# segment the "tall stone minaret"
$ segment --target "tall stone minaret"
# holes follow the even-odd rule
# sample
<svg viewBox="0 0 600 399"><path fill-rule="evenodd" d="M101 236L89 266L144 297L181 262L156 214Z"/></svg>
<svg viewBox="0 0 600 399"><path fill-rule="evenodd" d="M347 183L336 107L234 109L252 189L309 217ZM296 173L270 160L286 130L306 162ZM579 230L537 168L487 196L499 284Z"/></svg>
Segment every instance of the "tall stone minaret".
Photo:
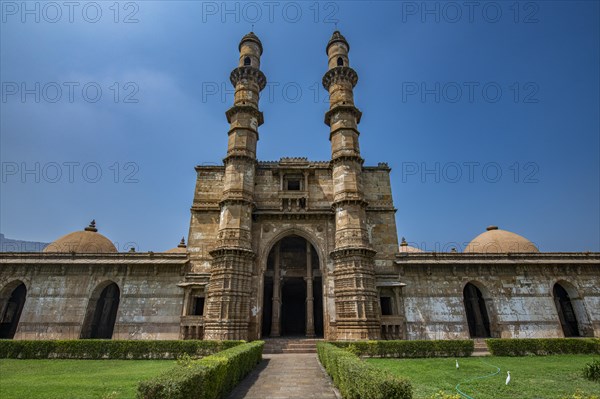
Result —
<svg viewBox="0 0 600 399"><path fill-rule="evenodd" d="M333 172L334 198L333 206L336 220L335 248L331 253L334 263L334 277L337 339L343 340L380 339L380 320L375 283L374 264L375 251L371 247L366 226L366 206L361 179L363 160L360 155L358 140L359 134L357 126L360 121L361 113L354 105L353 89L358 80L358 75L349 65L349 44L339 31L335 31L327 45L328 69L323 78L323 86L328 90L330 98L330 109L325 115L325 122L330 128L330 139L332 151L331 167Z"/></svg>
<svg viewBox="0 0 600 399"><path fill-rule="evenodd" d="M262 54L262 45L255 33L251 32L243 37L239 45L240 56L238 67L231 72L230 81L235 88L234 105L225 113L230 124L227 155L224 160L225 171L223 192L220 207L219 228L216 248L210 253L213 258L207 294L207 308L204 339L225 340L248 339L248 330L250 309L251 275L255 256L251 244L252 213L254 204L254 189L256 158L256 146L258 139L258 128L263 122L263 116L259 109L259 94L266 86L266 77L260 70L260 58Z"/></svg>

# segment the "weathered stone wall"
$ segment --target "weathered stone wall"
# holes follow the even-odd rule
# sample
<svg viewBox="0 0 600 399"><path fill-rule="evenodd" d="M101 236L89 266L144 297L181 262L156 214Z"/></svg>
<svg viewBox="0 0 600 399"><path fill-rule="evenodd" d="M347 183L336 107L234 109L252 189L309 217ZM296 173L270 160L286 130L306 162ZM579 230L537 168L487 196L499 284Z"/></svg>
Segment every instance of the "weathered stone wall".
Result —
<svg viewBox="0 0 600 399"><path fill-rule="evenodd" d="M113 339L178 339L183 296L183 290L176 285L183 279L186 255L169 256L166 264L163 260L152 260L150 255L140 254L119 254L114 257L100 255L96 258L63 256L53 258L49 256L40 259L39 253L29 257L24 254L17 256L3 255L0 265L0 295L5 296L4 289L19 280L25 284L27 291L26 299L15 336L16 339L78 339L80 335L91 296L98 287L109 281L117 284L121 293L113 335Z"/></svg>
<svg viewBox="0 0 600 399"><path fill-rule="evenodd" d="M472 283L482 292L489 318L492 337L511 338L547 338L564 336L553 294L553 287L557 282L568 289L582 336L600 336L600 263L598 254L587 256L583 254L546 254L512 255L503 254L485 259L474 260L467 254L410 254L399 258L399 280L406 285L402 290L406 323L406 335L408 339L439 339L470 338L463 294L466 283ZM571 258L566 265L565 258Z"/></svg>
<svg viewBox="0 0 600 399"><path fill-rule="evenodd" d="M191 217L188 238L188 250L190 254L191 271L194 273L210 273L210 266L212 258L209 252L215 248L216 244L219 225L220 211L219 204L223 193L225 169L223 166L196 166L197 176L193 202L191 210Z"/></svg>

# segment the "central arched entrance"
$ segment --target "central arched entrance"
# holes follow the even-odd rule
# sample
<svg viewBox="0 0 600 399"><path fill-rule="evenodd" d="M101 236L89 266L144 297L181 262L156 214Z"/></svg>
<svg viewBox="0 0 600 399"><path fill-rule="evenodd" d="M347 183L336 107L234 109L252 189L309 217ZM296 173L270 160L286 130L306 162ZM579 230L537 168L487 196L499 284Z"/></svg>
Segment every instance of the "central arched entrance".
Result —
<svg viewBox="0 0 600 399"><path fill-rule="evenodd" d="M323 310L322 277L319 266L319 258L315 249L309 241L297 235L290 235L278 241L272 248L267 259L267 266L264 276L264 287L262 325L262 337L292 336L315 337L323 337Z"/></svg>

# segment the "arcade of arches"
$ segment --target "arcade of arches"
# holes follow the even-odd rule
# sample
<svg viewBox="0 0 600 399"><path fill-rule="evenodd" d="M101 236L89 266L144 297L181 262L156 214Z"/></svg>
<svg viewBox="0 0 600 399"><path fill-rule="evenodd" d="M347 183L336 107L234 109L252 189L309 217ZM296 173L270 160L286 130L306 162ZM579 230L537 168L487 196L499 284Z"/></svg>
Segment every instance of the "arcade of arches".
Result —
<svg viewBox="0 0 600 399"><path fill-rule="evenodd" d="M270 251L267 261L267 268L264 274L264 286L262 328L262 337L296 336L317 337L323 336L323 304L322 277L319 266L319 258L313 245L305 239L296 235L290 235L277 242Z"/></svg>
<svg viewBox="0 0 600 399"><path fill-rule="evenodd" d="M581 324L581 319L587 320L586 313L580 298L571 298L569 291L576 294L576 290L566 283L555 283L552 289L552 294L563 333L564 337L578 337L592 334L582 332ZM464 286L463 297L465 310L469 331L470 338L487 338L492 337L492 333L490 325L490 318L488 312L489 303L486 303L486 299L481 290L474 283L469 283Z"/></svg>

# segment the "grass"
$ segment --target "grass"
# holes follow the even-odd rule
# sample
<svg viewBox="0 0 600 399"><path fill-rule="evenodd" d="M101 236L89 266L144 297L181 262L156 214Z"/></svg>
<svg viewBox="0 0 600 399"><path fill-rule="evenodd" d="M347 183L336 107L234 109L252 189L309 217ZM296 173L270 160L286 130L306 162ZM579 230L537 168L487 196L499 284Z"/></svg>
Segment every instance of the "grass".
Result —
<svg viewBox="0 0 600 399"><path fill-rule="evenodd" d="M414 399L428 399L437 392L442 391L456 394L455 386L460 383L460 390L474 398L481 399L556 399L571 395L578 389L589 395L600 395L600 384L583 379L582 372L585 364L598 357L591 355L553 355L555 356L458 358L460 369L455 369L455 358L416 359L365 359L368 363L387 370L397 375L407 377L412 381L414 392ZM475 380L471 379L497 372L497 366L501 369L500 373L491 377ZM509 385L504 385L508 370L511 374L511 381Z"/></svg>
<svg viewBox="0 0 600 399"><path fill-rule="evenodd" d="M135 398L138 381L155 375L174 366L177 362L166 360L28 360L0 359L0 399L35 399L39 398L50 399L108 399Z"/></svg>

